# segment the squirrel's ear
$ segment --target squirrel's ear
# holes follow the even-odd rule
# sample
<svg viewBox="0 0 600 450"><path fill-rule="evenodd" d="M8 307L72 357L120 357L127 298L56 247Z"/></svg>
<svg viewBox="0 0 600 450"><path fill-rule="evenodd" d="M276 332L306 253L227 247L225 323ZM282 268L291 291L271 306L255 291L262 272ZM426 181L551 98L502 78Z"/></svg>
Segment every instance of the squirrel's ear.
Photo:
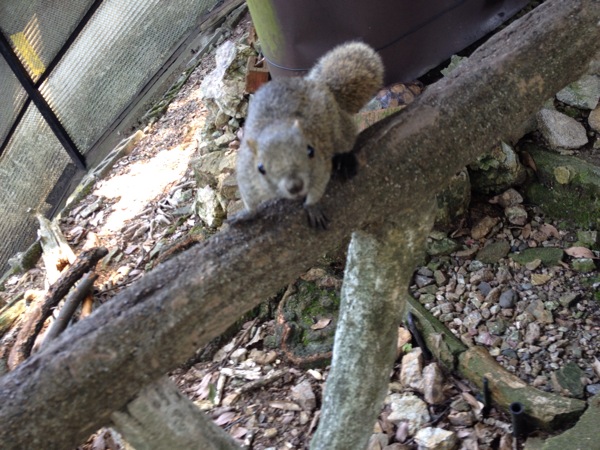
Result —
<svg viewBox="0 0 600 450"><path fill-rule="evenodd" d="M299 129L300 127L300 123L298 119L295 119L293 123L293 127Z"/></svg>
<svg viewBox="0 0 600 450"><path fill-rule="evenodd" d="M258 152L257 143L254 139L247 139L246 142L251 151L254 155L257 155Z"/></svg>

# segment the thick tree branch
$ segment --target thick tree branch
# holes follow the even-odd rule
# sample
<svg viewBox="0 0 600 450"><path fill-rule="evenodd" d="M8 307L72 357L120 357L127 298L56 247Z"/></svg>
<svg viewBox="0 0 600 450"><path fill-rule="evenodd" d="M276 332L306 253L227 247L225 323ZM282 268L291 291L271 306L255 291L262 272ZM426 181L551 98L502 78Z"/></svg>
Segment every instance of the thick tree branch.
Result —
<svg viewBox="0 0 600 450"><path fill-rule="evenodd" d="M196 349L223 331L241 315L291 281L326 251L336 249L352 230L375 226L393 210L411 215L433 192L442 188L451 175L502 138L517 138L525 121L552 95L584 72L588 61L600 48L600 0L550 0L491 39L448 78L429 88L412 107L364 132L358 142L362 169L352 182L331 185L323 205L332 222L330 230L320 233L306 227L301 205L280 202L266 209L259 220L230 229L164 263L13 371L0 379L0 440L5 448L73 448L99 427L108 423L112 412L125 406L140 389L191 356Z"/></svg>

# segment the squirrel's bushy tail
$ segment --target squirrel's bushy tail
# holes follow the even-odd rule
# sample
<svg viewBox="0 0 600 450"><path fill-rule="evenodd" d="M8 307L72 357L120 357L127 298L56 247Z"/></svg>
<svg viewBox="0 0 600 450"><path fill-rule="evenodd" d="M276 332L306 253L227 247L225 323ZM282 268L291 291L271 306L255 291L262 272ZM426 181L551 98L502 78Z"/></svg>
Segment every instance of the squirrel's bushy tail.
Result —
<svg viewBox="0 0 600 450"><path fill-rule="evenodd" d="M307 78L325 83L331 91L342 109L351 113L356 113L374 96L383 84L384 69L382 61L378 54L369 46L361 42L349 42L336 47L322 56L308 74Z"/></svg>

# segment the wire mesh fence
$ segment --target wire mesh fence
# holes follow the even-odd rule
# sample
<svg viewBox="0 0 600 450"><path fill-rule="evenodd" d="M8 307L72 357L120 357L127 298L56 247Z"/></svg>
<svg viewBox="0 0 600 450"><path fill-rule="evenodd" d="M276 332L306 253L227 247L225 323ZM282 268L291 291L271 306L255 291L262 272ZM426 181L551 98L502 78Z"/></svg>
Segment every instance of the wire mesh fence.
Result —
<svg viewBox="0 0 600 450"><path fill-rule="evenodd" d="M198 23L199 19L217 4L219 0L174 0L169 2L157 0L34 1L3 0L0 4L0 31L49 108L84 158L115 120L136 97ZM0 58L0 137L0 241L0 271L6 270L8 259L18 251L23 250L35 240L37 225L35 213L48 215L52 208L52 192L63 173L73 173L73 166L63 144L34 103L29 101L27 93L5 59Z"/></svg>

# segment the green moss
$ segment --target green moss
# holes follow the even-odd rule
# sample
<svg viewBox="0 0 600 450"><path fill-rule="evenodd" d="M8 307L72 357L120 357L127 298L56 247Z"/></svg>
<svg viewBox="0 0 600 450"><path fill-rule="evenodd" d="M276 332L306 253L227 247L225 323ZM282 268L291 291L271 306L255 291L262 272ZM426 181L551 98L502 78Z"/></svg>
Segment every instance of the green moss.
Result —
<svg viewBox="0 0 600 450"><path fill-rule="evenodd" d="M559 219L568 219L585 228L597 228L600 223L600 168L590 164L576 157L556 154L533 145L529 145L525 149L534 159L537 169L537 179L530 181L526 187L525 192L528 201L539 206L548 216ZM554 170L558 167L568 167L574 171L568 185L562 185L556 179Z"/></svg>
<svg viewBox="0 0 600 450"><path fill-rule="evenodd" d="M281 307L280 312L283 316L287 333L285 345L297 357L310 359L315 355L324 355L332 350L335 331L340 304L339 293L334 289L321 288L312 282L300 280L295 284L296 292L287 297L286 301ZM325 326L313 329L314 325L321 320L331 321ZM322 359L312 360L311 363L321 364L325 363ZM280 340L283 335L283 329L276 331Z"/></svg>

